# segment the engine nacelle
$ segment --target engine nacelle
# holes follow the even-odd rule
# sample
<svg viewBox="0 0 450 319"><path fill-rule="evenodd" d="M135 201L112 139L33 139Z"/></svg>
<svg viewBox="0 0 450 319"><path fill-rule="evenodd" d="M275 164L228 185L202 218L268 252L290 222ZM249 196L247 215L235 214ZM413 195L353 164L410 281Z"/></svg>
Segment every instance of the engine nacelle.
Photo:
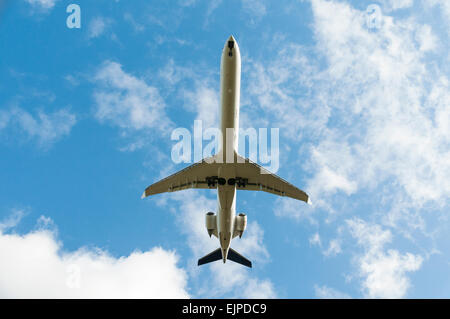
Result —
<svg viewBox="0 0 450 319"><path fill-rule="evenodd" d="M214 234L217 238L217 218L216 214L212 212L208 212L206 215L205 224L206 222L206 228L209 236L210 236Z"/></svg>
<svg viewBox="0 0 450 319"><path fill-rule="evenodd" d="M234 226L233 237L239 236L241 238L244 231L245 231L247 224L247 218L246 214L242 213L239 213L235 218Z"/></svg>

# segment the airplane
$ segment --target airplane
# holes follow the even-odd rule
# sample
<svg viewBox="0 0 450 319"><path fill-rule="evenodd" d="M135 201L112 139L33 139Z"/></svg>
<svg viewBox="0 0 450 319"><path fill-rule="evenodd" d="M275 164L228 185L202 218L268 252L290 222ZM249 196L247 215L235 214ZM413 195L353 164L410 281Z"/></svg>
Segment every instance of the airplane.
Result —
<svg viewBox="0 0 450 319"><path fill-rule="evenodd" d="M277 195L290 197L310 204L309 196L303 191L248 159L238 154L238 139L240 96L241 58L239 47L234 37L230 36L224 46L221 58L221 73L220 83L221 105L221 128L222 136L217 154L206 158L182 170L147 187L141 198L161 193L178 191L186 189L217 189L217 215L213 212L207 212L205 222L209 237L213 235L219 239L220 247L198 260L198 266L223 259L223 263L230 260L248 267L252 267L251 261L241 255L230 247L231 240L237 236L242 237L247 225L247 216L242 213L236 214L236 190L244 190L263 191Z"/></svg>

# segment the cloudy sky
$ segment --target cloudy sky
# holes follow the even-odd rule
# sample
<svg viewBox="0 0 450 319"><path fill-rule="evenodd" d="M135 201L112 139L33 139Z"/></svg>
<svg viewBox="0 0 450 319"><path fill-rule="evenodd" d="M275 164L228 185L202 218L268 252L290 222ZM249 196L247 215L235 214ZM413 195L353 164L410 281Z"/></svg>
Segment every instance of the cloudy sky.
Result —
<svg viewBox="0 0 450 319"><path fill-rule="evenodd" d="M296 0L248 0L110 1L23 0L0 2L0 298L32 297L144 297L347 298L437 298L450 297L450 101L449 68L450 2L446 0ZM220 54L225 41L232 33L239 43L242 57L241 128L280 128L280 167L277 174L309 193L314 205L258 192L238 192L237 211L248 214L248 228L242 239L235 239L231 246L253 261L253 270L230 262L197 267L197 259L218 247L218 239L209 239L203 222L206 211L216 211L216 191L192 190L140 199L144 187L186 166L171 161L171 132L179 126L191 130L197 118L210 127L218 126ZM66 7L73 2L81 7L81 28L68 29Z"/></svg>

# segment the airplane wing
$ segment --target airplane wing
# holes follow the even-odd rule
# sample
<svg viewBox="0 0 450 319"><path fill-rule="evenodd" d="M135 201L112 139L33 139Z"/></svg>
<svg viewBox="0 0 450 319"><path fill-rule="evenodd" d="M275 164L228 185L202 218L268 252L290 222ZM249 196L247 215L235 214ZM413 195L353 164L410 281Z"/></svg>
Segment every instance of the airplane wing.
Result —
<svg viewBox="0 0 450 319"><path fill-rule="evenodd" d="M201 161L194 164L157 182L147 187L143 193L142 198L152 195L161 193L178 191L190 188L205 189L216 188L216 184L208 182L207 178L218 174L218 164L214 162L213 158L211 156L210 158L206 158Z"/></svg>
<svg viewBox="0 0 450 319"><path fill-rule="evenodd" d="M237 163L233 163L236 179L236 189L241 190L263 191L277 195L290 197L299 200L310 203L309 196L303 191L248 159L238 155ZM216 189L218 180L217 174L220 164L215 162L213 157L205 159L186 168L147 187L143 193L142 198L152 195L161 193L178 191L191 188L202 189Z"/></svg>
<svg viewBox="0 0 450 319"><path fill-rule="evenodd" d="M305 192L274 174L273 174L259 165L246 158L242 157L238 155L238 162L235 166L236 178L236 188L239 190L244 190L265 191L276 195L289 197L306 202L310 204L309 196Z"/></svg>

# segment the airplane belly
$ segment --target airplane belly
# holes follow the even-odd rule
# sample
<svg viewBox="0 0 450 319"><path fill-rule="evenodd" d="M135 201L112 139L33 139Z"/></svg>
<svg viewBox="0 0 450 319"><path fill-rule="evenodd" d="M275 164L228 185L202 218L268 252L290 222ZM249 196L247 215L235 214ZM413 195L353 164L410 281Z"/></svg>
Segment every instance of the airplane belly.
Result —
<svg viewBox="0 0 450 319"><path fill-rule="evenodd" d="M225 162L234 161L234 155L237 154L238 143L240 92L241 58L238 45L232 36L227 42L222 52L221 63L221 121L222 143L221 153ZM218 226L219 238L225 259L232 238L234 218L235 214L236 190L235 185L229 185L227 184L218 186ZM235 173L233 167L225 165L219 169L218 175L227 181L231 178L235 178Z"/></svg>
<svg viewBox="0 0 450 319"><path fill-rule="evenodd" d="M230 151L237 152L238 141L239 119L240 91L241 61L239 49L236 42L232 38L233 45L229 45L225 47L222 53L221 64L221 120L222 142L222 149L225 155ZM230 134L227 137L227 128L231 129L228 134ZM230 43L230 38L228 43Z"/></svg>
<svg viewBox="0 0 450 319"><path fill-rule="evenodd" d="M234 220L235 212L236 194L236 190L234 186L224 185L218 187L218 226L219 238L222 249L228 249L232 238L232 232Z"/></svg>

